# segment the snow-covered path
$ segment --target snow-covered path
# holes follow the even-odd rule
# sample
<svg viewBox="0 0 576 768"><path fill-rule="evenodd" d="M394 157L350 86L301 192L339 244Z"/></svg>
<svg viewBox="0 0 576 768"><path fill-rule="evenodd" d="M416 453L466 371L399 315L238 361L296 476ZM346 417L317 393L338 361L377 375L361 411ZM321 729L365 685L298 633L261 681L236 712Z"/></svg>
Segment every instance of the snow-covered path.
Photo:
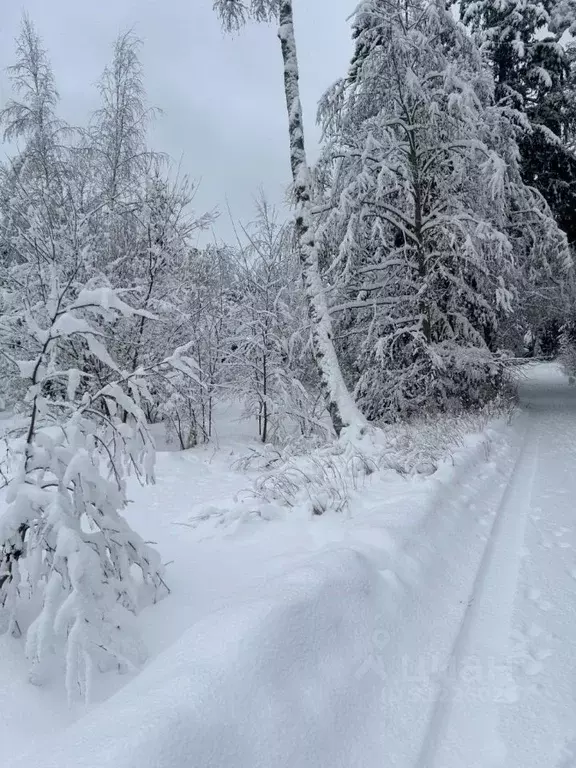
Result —
<svg viewBox="0 0 576 768"><path fill-rule="evenodd" d="M464 608L448 655L437 664L439 649L433 634L415 653L419 658L431 659L438 679L428 678L429 667L421 678L433 683L432 703L417 758L408 764L420 768L486 768L497 765L513 768L573 768L576 764L576 526L576 391L553 365L534 368L521 386L522 412L515 427L517 447L499 469L499 480L488 476L469 505L487 530L481 558L475 561L473 539L466 536L473 568ZM436 621L452 625L448 615L442 612L438 599L431 598ZM449 580L445 594L454 589ZM458 583L456 561L453 579Z"/></svg>
<svg viewBox="0 0 576 768"><path fill-rule="evenodd" d="M535 455L533 473L520 479L531 486L530 502L524 510L516 510L527 521L524 542L519 553L522 559L512 615L512 660L517 688L517 701L501 711L501 726L508 752L508 764L532 768L540 766L576 767L576 565L576 388L567 386L565 377L552 378L543 367L522 389L522 396L532 424L531 448Z"/></svg>

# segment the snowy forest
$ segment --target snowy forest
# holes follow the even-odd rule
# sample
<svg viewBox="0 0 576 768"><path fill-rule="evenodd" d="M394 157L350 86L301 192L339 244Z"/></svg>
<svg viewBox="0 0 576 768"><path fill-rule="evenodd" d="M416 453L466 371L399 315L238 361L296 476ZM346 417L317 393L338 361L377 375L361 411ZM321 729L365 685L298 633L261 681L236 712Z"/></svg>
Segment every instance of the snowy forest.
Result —
<svg viewBox="0 0 576 768"><path fill-rule="evenodd" d="M196 181L183 173L178 161L150 143L150 126L161 117L147 98L141 41L134 30L122 31L112 45L110 60L96 85L98 106L82 125L70 125L61 117L58 84L35 20L24 15L8 73L13 93L0 107L0 122L5 148L0 173L0 494L0 631L21 647L31 681L40 686L62 672L69 701L90 701L97 673L139 669L147 656L136 616L171 599L170 569L160 546L138 533L137 515L126 515L134 484L154 484L158 434L173 453L216 450L216 415L232 402L255 435L243 467L265 509L297 506L299 460L321 474L309 517L345 508L341 456L354 488L382 469L374 457L390 453L390 439L424 423L434 432L512 412L517 402L516 368L525 360L558 360L576 376L576 42L576 0L361 0L350 20L354 55L347 69L319 100L317 118L323 136L318 157L305 140L292 0L215 0L213 10L225 34L242 35L245 25L261 23L278 36L278 87L284 89L287 148L286 206L278 207L256 189L252 222L233 221L236 237L225 243L210 232L225 210L196 210ZM428 475L430 459L420 455L418 473Z"/></svg>

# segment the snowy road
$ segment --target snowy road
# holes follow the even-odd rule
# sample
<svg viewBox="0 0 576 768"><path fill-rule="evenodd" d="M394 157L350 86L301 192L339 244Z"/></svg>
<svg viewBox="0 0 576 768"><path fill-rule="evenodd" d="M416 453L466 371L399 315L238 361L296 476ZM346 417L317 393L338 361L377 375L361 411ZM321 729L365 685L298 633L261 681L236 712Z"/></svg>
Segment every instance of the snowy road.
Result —
<svg viewBox="0 0 576 768"><path fill-rule="evenodd" d="M427 573L428 586L416 602L414 632L422 630L405 653L399 691L429 702L425 725L418 721L422 711L407 706L397 755L389 754L390 764L423 768L484 768L500 765L510 768L573 768L576 764L576 426L576 391L552 365L534 368L521 386L522 411L515 426L516 447L512 454L497 456L490 472L483 478L469 478L450 505L461 512L451 548L451 531L428 520L434 529L423 531L412 546L417 553L429 543L436 554ZM420 732L417 750L406 749L409 728ZM465 530L465 507L474 513L468 517L469 530ZM404 625L400 633L404 638L412 636Z"/></svg>
<svg viewBox="0 0 576 768"><path fill-rule="evenodd" d="M529 449L534 456L533 466L518 476L517 482L530 488L530 497L525 509L510 510L526 520L524 541L517 553L522 560L512 613L511 649L518 694L517 702L501 711L501 726L508 752L508 764L530 768L547 765L572 768L576 763L573 741L576 731L576 388L567 386L564 377L552 378L543 367L540 379L534 378L523 387L522 395L530 422Z"/></svg>

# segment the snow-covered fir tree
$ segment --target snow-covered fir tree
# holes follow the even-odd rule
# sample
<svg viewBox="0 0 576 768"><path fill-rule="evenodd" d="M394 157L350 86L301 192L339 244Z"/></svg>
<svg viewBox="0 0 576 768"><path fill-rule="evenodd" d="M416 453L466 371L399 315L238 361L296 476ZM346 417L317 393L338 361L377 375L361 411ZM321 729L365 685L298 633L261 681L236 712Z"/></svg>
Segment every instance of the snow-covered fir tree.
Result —
<svg viewBox="0 0 576 768"><path fill-rule="evenodd" d="M572 0L490 0L461 0L458 4L462 20L476 33L482 50L488 57L496 86L496 99L508 101L521 111L528 100L534 97L541 86L550 87L553 79L562 67L564 52L559 42L566 32L573 33L576 29L576 3Z"/></svg>
<svg viewBox="0 0 576 768"><path fill-rule="evenodd" d="M550 269L560 269L568 257L565 240L557 228L544 201L523 184L519 174L515 129L503 110L494 106L493 83L473 42L442 4L434 0L367 0L359 5L355 19L356 54L348 77L325 96L320 110L327 141L318 173L331 211L323 223L326 251L332 256L326 267L334 282L331 310L360 403L369 417L404 416L422 409L480 405L499 391L503 370L494 355L500 318L510 311L525 278Z"/></svg>
<svg viewBox="0 0 576 768"><path fill-rule="evenodd" d="M524 180L539 189L549 204L561 228L567 232L570 242L576 241L576 156L574 152L574 134L576 123L576 72L574 66L574 49L569 37L576 31L576 3L572 0L502 0L496 3L491 0L463 0L457 4L463 21L472 30L491 69L495 82L497 100L518 110L527 120L519 140Z"/></svg>

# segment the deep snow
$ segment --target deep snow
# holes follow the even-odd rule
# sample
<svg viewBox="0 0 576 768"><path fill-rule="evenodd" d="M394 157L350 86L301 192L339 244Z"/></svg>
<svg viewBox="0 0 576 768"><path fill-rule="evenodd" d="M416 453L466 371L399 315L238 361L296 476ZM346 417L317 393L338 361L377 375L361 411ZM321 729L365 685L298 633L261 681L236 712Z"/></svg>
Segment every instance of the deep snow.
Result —
<svg viewBox="0 0 576 768"><path fill-rule="evenodd" d="M470 437L462 448L432 476L406 479L389 472L373 476L366 486L352 493L350 513L310 518L300 510L271 518L219 516L192 528L189 521L208 505L222 509L250 486L250 476L231 468L233 458L247 449L247 435L223 438L218 449L159 454L157 486L133 489L130 521L146 538L155 541L167 565L172 595L142 614L139 622L152 657L136 678L102 677L91 709L68 711L59 680L42 689L27 684L21 642L0 638L0 741L3 765L12 768L196 768L317 767L473 768L477 766L573 768L576 764L576 539L573 522L576 487L576 391L554 364L534 366L521 386L522 409L511 426L496 424L483 435Z"/></svg>

